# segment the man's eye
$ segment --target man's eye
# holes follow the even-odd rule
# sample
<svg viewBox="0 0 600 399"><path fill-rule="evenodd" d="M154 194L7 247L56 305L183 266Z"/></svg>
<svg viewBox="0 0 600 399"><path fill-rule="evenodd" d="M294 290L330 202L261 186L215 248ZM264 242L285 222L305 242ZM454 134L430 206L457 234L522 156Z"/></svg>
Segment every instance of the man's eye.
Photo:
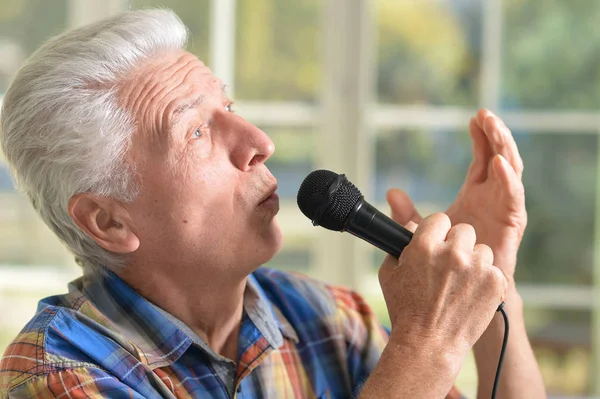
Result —
<svg viewBox="0 0 600 399"><path fill-rule="evenodd" d="M202 137L202 132L201 128L199 128L194 131L193 136L194 138L198 138Z"/></svg>
<svg viewBox="0 0 600 399"><path fill-rule="evenodd" d="M232 113L236 112L233 109L233 103L231 103L225 106L225 110L228 112Z"/></svg>

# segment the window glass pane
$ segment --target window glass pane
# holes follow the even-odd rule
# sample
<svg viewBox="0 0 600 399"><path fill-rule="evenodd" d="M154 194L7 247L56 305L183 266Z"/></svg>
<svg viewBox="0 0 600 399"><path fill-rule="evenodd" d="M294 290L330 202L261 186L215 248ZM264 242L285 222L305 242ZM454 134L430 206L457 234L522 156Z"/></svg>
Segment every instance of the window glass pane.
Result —
<svg viewBox="0 0 600 399"><path fill-rule="evenodd" d="M7 167L4 163L4 157L0 154L0 271L16 266L47 265L63 265L70 262L66 249L41 221L26 198L15 192ZM27 57L49 38L65 30L68 23L68 0L58 0L50 2L42 0L5 0L0 7L0 98L7 88L11 79Z"/></svg>
<svg viewBox="0 0 600 399"><path fill-rule="evenodd" d="M270 136L275 145L275 153L267 160L266 164L278 181L278 195L283 199L292 199L295 201L299 187L304 179L311 171L315 169L315 152L316 144L314 141L315 135L309 128L287 127L266 127L262 129Z"/></svg>
<svg viewBox="0 0 600 399"><path fill-rule="evenodd" d="M526 308L525 316L529 337L541 370L547 391L549 395L591 395L591 331L591 312L583 310L565 310L530 308Z"/></svg>
<svg viewBox="0 0 600 399"><path fill-rule="evenodd" d="M377 61L377 90L379 101L389 103L449 105L473 105L477 104L480 67L479 63L481 42L481 1L477 0L426 1L396 0L377 0L377 38L378 42Z"/></svg>
<svg viewBox="0 0 600 399"><path fill-rule="evenodd" d="M597 136L593 134L528 134L515 132L515 137L525 164L524 180L528 215L528 226L520 251L516 277L518 282L592 284L594 222L597 166ZM462 183L471 159L471 149L470 140L467 133L439 131L408 130L393 132L382 132L376 140L375 200L384 203L386 188L399 187L406 191L417 204L435 204L435 211L443 211L454 199Z"/></svg>
<svg viewBox="0 0 600 399"><path fill-rule="evenodd" d="M0 307L2 311L0 315L0 353L3 353L5 349L35 313L38 301L45 297L58 294L63 294L67 292L67 283L79 277L80 271L79 267L65 268L49 268L47 264L42 267L32 267L26 268L5 266L0 258ZM4 237L0 231L0 244ZM3 249L0 249L0 254L3 254ZM0 228L4 225L0 221Z"/></svg>
<svg viewBox="0 0 600 399"><path fill-rule="evenodd" d="M189 37L187 50L197 56L206 64L210 67L209 49L210 19L210 0L196 0L192 1L186 0L131 0L130 4L132 8L148 8L157 7L168 8L174 11L187 27L189 31Z"/></svg>
<svg viewBox="0 0 600 399"><path fill-rule="evenodd" d="M31 205L29 200L21 194L14 191L0 191L0 269L7 267L22 268L26 266L73 266L74 262L72 257L65 247L48 227L42 221Z"/></svg>
<svg viewBox="0 0 600 399"><path fill-rule="evenodd" d="M600 105L600 32L597 25L600 18L600 3L596 0L580 0L576 1L556 0L537 1L515 0L503 1L504 10L503 67L502 102L505 108L519 108L582 109L597 110Z"/></svg>
<svg viewBox="0 0 600 399"><path fill-rule="evenodd" d="M392 187L400 187L409 194L415 203L433 202L447 206L453 201L466 173L466 168L471 160L471 151L470 138L466 132L462 133L437 131L432 132L416 129L404 131L383 131L378 135L375 145L376 149L375 158L376 165L375 188L375 197L377 201L385 201L385 192Z"/></svg>
<svg viewBox="0 0 600 399"><path fill-rule="evenodd" d="M66 28L67 22L67 0L46 1L42 0L3 0L0 6L0 95L5 92L11 79L26 58L43 42L50 37L56 35Z"/></svg>
<svg viewBox="0 0 600 399"><path fill-rule="evenodd" d="M537 282L591 284L594 247L594 222L596 191L598 139L596 135L571 134L567 135L524 136L521 145L526 167L524 174L528 215L528 227L519 256L520 265L516 274L518 281Z"/></svg>
<svg viewBox="0 0 600 399"><path fill-rule="evenodd" d="M547 392L550 397L588 397L592 394L591 379L591 313L586 310L568 310L525 307L525 317L529 338L539 365ZM456 384L467 397L476 397L477 387L477 377L476 368L473 356L469 356L462 368Z"/></svg>
<svg viewBox="0 0 600 399"><path fill-rule="evenodd" d="M238 0L236 10L237 14L236 25L236 100L300 101L313 102L317 98L321 70L320 43L319 28L321 1L316 0L296 1L270 0Z"/></svg>
<svg viewBox="0 0 600 399"><path fill-rule="evenodd" d="M14 188L12 180L7 165L3 163L4 161L0 155L0 194L4 191L12 191Z"/></svg>

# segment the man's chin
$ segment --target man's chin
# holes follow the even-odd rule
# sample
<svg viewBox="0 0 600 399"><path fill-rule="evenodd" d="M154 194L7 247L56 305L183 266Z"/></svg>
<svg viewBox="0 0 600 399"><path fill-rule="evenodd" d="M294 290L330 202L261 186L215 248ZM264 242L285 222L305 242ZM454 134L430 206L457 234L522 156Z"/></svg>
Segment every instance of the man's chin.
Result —
<svg viewBox="0 0 600 399"><path fill-rule="evenodd" d="M261 236L262 242L260 246L260 250L256 251L256 266L254 270L272 260L279 252L283 246L283 235L280 226L274 218L269 229Z"/></svg>

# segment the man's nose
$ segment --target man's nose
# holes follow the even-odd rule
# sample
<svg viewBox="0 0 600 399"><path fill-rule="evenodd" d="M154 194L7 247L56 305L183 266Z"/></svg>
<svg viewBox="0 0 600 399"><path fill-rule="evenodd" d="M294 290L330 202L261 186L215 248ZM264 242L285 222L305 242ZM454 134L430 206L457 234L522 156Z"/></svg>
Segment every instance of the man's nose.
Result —
<svg viewBox="0 0 600 399"><path fill-rule="evenodd" d="M273 153L275 149L274 144L270 138L260 129L239 116L235 116L229 128L229 138L230 158L233 164L239 169L243 171L248 171L254 166L264 163Z"/></svg>

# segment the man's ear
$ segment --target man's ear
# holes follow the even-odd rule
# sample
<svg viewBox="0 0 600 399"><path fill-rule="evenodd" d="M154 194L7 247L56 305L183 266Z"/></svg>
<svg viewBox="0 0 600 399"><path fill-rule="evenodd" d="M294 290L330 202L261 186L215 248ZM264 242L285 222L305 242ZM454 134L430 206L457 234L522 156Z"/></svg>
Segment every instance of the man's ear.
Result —
<svg viewBox="0 0 600 399"><path fill-rule="evenodd" d="M70 215L79 228L105 249L111 252L120 253L130 253L135 251L139 246L139 239L134 231L130 216L126 209L116 201L108 198L96 196L88 193L82 193L71 197L68 203L68 211Z"/></svg>

